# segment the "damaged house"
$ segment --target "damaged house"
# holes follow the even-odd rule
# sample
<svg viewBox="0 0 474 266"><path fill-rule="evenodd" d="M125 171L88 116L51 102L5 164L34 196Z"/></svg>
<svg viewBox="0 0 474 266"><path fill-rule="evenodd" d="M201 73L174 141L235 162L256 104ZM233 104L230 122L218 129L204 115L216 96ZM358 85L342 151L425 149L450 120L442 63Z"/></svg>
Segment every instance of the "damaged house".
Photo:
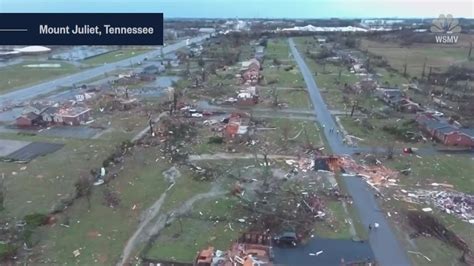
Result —
<svg viewBox="0 0 474 266"><path fill-rule="evenodd" d="M474 130L472 129L462 128L448 122L447 120L439 118L426 114L421 114L416 117L416 121L422 130L432 138L440 142L445 145L454 146L469 147L474 148Z"/></svg>
<svg viewBox="0 0 474 266"><path fill-rule="evenodd" d="M248 118L241 114L234 113L228 118L224 119L224 122L227 122L223 129L223 138L228 142L238 142L244 140L249 134L249 118Z"/></svg>
<svg viewBox="0 0 474 266"><path fill-rule="evenodd" d="M260 62L256 59L255 58L250 60L242 62L242 66L240 70L241 74L240 73L241 83L243 84L252 85L256 85L258 82L260 78L260 70L261 66Z"/></svg>
<svg viewBox="0 0 474 266"><path fill-rule="evenodd" d="M29 112L25 114L24 114L17 118L16 119L16 125L19 127L28 127L33 126L39 124L40 120L41 120L41 116L33 112Z"/></svg>
<svg viewBox="0 0 474 266"><path fill-rule="evenodd" d="M377 98L381 100L388 105L395 106L397 105L399 101L405 97L404 93L398 88L377 88L375 94Z"/></svg>
<svg viewBox="0 0 474 266"><path fill-rule="evenodd" d="M88 121L90 117L90 113L91 109L85 107L73 106L75 107L63 108L59 109L54 115L54 121L55 123L59 123L67 125L79 125Z"/></svg>
<svg viewBox="0 0 474 266"><path fill-rule="evenodd" d="M398 88L377 88L375 94L377 98L381 100L388 105L389 105L401 112L412 113L416 113L424 110L420 104L413 101L410 98L406 97L404 93Z"/></svg>
<svg viewBox="0 0 474 266"><path fill-rule="evenodd" d="M251 86L253 87L249 87L240 90L237 96L237 103L244 106L247 105L254 105L258 103L259 99L259 97L258 92L255 86Z"/></svg>

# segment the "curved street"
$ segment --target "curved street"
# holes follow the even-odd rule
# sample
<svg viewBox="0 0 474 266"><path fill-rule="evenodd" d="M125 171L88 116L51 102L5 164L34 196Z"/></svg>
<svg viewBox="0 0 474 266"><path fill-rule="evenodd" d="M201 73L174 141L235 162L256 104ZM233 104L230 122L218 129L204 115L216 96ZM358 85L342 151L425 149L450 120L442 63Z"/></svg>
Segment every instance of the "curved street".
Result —
<svg viewBox="0 0 474 266"><path fill-rule="evenodd" d="M411 264L405 251L401 245L384 214L379 208L372 191L363 179L356 177L345 177L344 181L347 187L348 193L352 196L354 203L357 208L362 223L367 226L371 223L377 222L381 226L375 231L370 233L369 240L377 262L382 265L390 265L399 266ZM334 128L338 128L326 104L323 99L310 70L299 53L292 38L290 38L289 43L292 54L297 63L305 81L313 106L317 119L323 128L325 136L334 154L352 154L354 149L344 144L342 137L338 134L330 134L329 129Z"/></svg>
<svg viewBox="0 0 474 266"><path fill-rule="evenodd" d="M126 67L130 66L131 62L140 62L147 58L157 57L161 55L161 48L159 49L155 49L149 52L116 62L107 64L73 74L57 78L56 79L40 83L35 85L22 88L0 95L0 107L4 107L8 105L13 105L28 100L30 100L42 94L45 94L57 90L59 86L73 86L73 84L77 84L115 70L121 67ZM172 52L193 43L201 41L208 38L208 35L205 35L185 40L163 47L163 52L164 54Z"/></svg>

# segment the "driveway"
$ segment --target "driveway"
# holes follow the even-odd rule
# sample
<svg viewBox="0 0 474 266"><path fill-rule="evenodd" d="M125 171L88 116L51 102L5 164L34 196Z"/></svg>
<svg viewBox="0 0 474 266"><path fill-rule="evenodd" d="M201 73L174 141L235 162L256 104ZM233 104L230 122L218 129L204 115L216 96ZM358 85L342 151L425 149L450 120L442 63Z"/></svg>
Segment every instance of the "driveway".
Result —
<svg viewBox="0 0 474 266"><path fill-rule="evenodd" d="M0 95L0 107L5 107L9 105L17 104L24 101L33 99L39 95L48 93L57 90L59 86L73 86L73 84L79 84L82 82L115 70L119 68L130 66L131 62L140 62L147 58L157 57L161 55L161 49L155 49L155 50L113 63L105 64L101 66L70 75L62 77L31 86L15 90L5 94ZM163 47L163 53L169 53L186 46L187 41L184 40L177 43ZM197 42L205 39L209 36L207 35L189 39L189 44Z"/></svg>
<svg viewBox="0 0 474 266"><path fill-rule="evenodd" d="M372 191L363 179L355 177L346 177L344 181L358 211L363 224L367 226L371 223L376 222L380 224L378 230L371 233L369 240L376 259L382 265L409 265L411 264L405 251L400 244L389 223L383 213L379 208ZM338 128L326 104L323 99L310 70L299 53L294 42L290 37L289 42L291 51L305 80L317 119L324 128L324 133L334 154L351 154L353 149L345 145L340 134L332 134L328 131L332 128Z"/></svg>

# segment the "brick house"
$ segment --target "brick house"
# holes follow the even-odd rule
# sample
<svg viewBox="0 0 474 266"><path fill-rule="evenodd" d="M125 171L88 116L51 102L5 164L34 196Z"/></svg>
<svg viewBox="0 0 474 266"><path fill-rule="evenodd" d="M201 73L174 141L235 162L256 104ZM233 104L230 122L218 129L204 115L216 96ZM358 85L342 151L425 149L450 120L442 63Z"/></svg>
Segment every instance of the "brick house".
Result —
<svg viewBox="0 0 474 266"><path fill-rule="evenodd" d="M16 119L16 125L20 127L29 127L35 125L40 117L39 115L33 112L29 112L27 113L22 115Z"/></svg>
<svg viewBox="0 0 474 266"><path fill-rule="evenodd" d="M223 131L223 138L228 142L238 141L242 140L246 135L247 137L249 132L248 127L248 118L246 118L239 114L231 114L226 125L224 126Z"/></svg>
<svg viewBox="0 0 474 266"><path fill-rule="evenodd" d="M416 121L422 130L434 139L446 145L453 146L474 147L474 130L472 129L461 128L451 124L446 120L423 114L416 117Z"/></svg>

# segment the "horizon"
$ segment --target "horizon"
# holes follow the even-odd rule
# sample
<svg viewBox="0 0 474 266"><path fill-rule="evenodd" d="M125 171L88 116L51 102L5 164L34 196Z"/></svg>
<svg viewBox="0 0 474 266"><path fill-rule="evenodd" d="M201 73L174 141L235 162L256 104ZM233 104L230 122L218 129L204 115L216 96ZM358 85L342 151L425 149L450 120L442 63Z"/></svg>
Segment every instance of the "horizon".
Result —
<svg viewBox="0 0 474 266"><path fill-rule="evenodd" d="M336 18L345 19L394 18L398 19L435 18L442 14L451 14L456 18L463 18L470 19L474 18L474 3L468 0L446 1L437 1L419 0L414 2L406 0L394 0L384 1L383 5L373 0L295 0L291 1L281 0L242 0L238 1L224 0L202 0L198 2L191 0L162 0L158 2L150 0L140 0L132 2L124 0L113 0L102 2L98 2L91 0L77 0L73 2L57 0L46 0L39 2L35 0L0 0L0 12L5 13L27 12L38 13L52 12L50 13L64 12L91 13L108 13L119 12L145 13L164 12L165 18L176 19L194 18L213 19L325 19Z"/></svg>

